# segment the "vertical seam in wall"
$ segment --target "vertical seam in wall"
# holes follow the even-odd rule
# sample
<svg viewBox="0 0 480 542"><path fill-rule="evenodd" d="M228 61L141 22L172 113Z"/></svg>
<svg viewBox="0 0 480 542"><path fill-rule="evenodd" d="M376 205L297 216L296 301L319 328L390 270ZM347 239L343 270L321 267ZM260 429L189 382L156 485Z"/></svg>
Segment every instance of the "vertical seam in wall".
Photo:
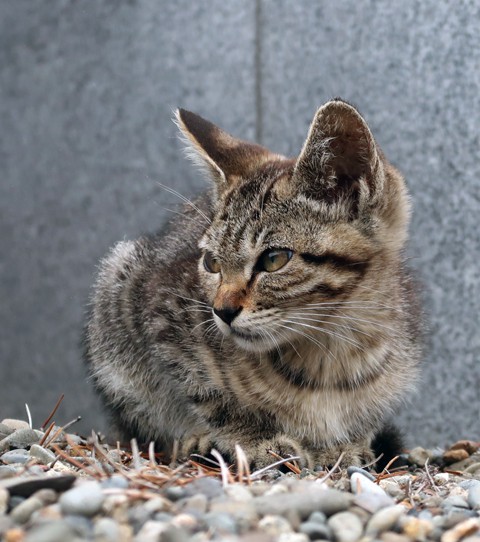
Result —
<svg viewBox="0 0 480 542"><path fill-rule="evenodd" d="M262 105L262 81L261 64L262 58L261 51L261 39L262 9L261 4L262 0L255 0L255 19L254 23L255 27L254 44L254 76L255 86L254 90L255 96L255 139L259 144L263 143L263 128Z"/></svg>

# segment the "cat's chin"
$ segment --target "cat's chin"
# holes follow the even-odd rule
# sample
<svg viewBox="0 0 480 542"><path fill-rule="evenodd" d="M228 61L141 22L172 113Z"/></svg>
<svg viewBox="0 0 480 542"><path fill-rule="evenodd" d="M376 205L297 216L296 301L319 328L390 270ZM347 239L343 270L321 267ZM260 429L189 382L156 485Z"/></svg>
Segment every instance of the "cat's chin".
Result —
<svg viewBox="0 0 480 542"><path fill-rule="evenodd" d="M247 338L236 333L232 333L230 335L238 346L244 350L249 352L260 353L268 352L274 348L274 346L269 344L263 338L251 337Z"/></svg>

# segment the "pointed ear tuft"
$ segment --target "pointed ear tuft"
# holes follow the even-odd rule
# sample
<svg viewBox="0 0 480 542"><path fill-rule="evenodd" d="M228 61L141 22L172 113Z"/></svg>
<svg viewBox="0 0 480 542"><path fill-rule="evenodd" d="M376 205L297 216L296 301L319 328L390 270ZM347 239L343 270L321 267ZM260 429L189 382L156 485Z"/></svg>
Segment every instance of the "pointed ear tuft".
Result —
<svg viewBox="0 0 480 542"><path fill-rule="evenodd" d="M189 145L190 155L196 163L206 167L209 174L217 182L217 187L222 188L246 175L267 161L277 157L265 148L255 144L249 143L233 137L215 125L196 114L184 109L177 109L176 116L178 127Z"/></svg>
<svg viewBox="0 0 480 542"><path fill-rule="evenodd" d="M337 98L327 103L318 110L310 127L308 135L296 165L294 176L298 182L309 187L308 193L316 192L320 196L328 195L329 199L335 198L346 191L351 192L359 189L361 183L372 194L375 189L375 181L379 172L380 162L375 141L365 121L354 107L342 100Z"/></svg>

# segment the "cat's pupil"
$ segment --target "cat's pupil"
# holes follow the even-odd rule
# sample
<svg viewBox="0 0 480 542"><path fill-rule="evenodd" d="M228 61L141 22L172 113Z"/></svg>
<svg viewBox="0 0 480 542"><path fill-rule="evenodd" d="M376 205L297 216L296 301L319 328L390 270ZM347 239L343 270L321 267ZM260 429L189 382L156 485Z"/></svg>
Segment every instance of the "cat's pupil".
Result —
<svg viewBox="0 0 480 542"><path fill-rule="evenodd" d="M278 270L285 266L291 258L294 253L290 250L286 249L272 249L264 252L260 258L258 262L257 269L261 271L273 272Z"/></svg>

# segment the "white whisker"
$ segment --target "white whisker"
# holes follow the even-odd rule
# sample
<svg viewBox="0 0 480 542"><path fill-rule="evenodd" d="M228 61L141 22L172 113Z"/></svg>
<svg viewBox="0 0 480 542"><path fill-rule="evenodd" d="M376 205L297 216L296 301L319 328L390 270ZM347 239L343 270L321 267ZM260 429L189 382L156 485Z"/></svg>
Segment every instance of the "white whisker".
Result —
<svg viewBox="0 0 480 542"><path fill-rule="evenodd" d="M166 186L161 183L157 183L158 185L166 191L176 196L182 200L184 202L189 205L203 217L208 223L209 224L211 224L211 221L207 215L201 210L189 199L177 191L167 186Z"/></svg>

